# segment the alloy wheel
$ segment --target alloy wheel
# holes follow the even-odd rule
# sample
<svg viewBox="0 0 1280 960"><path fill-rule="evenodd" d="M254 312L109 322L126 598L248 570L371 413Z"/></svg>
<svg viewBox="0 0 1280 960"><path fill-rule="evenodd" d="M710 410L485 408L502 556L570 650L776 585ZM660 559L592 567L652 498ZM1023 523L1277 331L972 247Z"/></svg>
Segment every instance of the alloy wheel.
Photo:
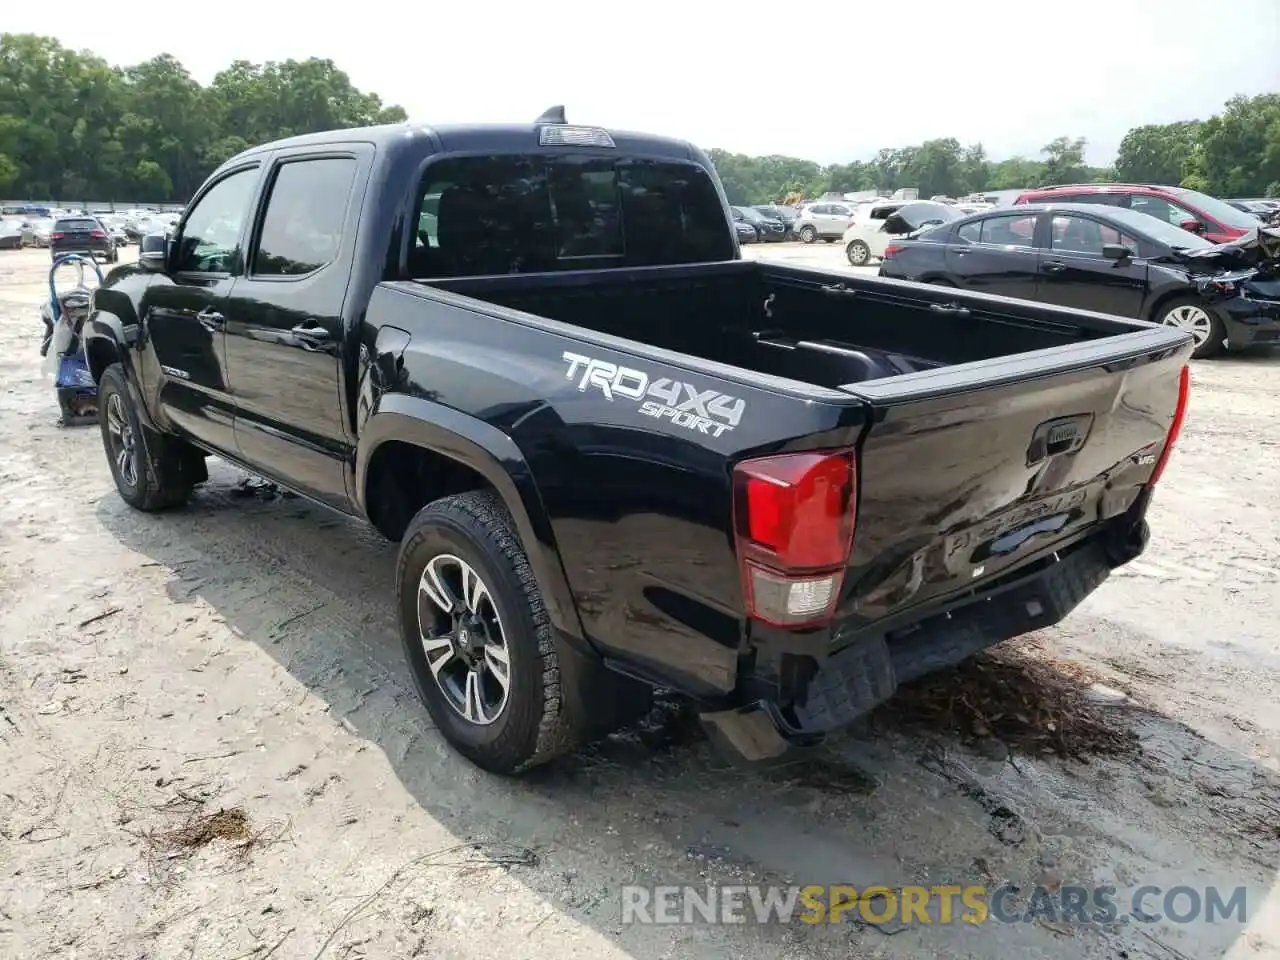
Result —
<svg viewBox="0 0 1280 960"><path fill-rule="evenodd" d="M419 580L418 599L419 631L427 664L444 699L463 719L480 726L488 726L500 717L508 702L511 679L509 653L500 617L489 589L475 569L455 554L439 554L428 562Z"/></svg>
<svg viewBox="0 0 1280 960"><path fill-rule="evenodd" d="M136 435L124 410L121 398L118 393L113 393L108 397L107 410L107 423L111 444L111 452L119 477L128 487L136 487L138 478L138 467Z"/></svg>

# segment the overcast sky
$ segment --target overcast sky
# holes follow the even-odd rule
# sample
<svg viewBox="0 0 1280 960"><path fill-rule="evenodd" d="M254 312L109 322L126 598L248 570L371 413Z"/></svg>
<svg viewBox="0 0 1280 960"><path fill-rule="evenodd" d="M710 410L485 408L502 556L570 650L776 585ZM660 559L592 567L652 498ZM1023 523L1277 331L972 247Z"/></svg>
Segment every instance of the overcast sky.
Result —
<svg viewBox="0 0 1280 960"><path fill-rule="evenodd" d="M548 106L564 102L570 121L681 136L701 145L754 154L783 153L828 163L871 158L877 150L944 136L984 143L991 157L1030 155L1059 134L1087 137L1091 163L1110 162L1123 134L1134 125L1208 116L1233 94L1280 91L1280 0L1069 0L1061 5L995 0L897 5L830 0L717 3L700 0L485 2L222 0L213 4L126 4L111 16L100 8L2 0L4 31L44 33L123 65L171 52L203 83L233 59L332 58L361 87L405 107L411 118L430 122L532 120Z"/></svg>

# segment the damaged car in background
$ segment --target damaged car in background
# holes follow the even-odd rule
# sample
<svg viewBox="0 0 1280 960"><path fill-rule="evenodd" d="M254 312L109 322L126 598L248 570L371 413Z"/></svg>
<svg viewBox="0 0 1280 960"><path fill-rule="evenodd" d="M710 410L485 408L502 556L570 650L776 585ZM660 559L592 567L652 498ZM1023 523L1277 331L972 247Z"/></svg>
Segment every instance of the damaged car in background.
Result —
<svg viewBox="0 0 1280 960"><path fill-rule="evenodd" d="M1195 359L1254 346L1280 343L1280 280L1277 276L1277 244L1280 231L1260 225L1232 243L1214 244L1200 236L1136 211L1090 204L1022 204L1015 208L989 211L913 232L886 245L880 276L972 290L1149 321L1186 330L1195 338Z"/></svg>

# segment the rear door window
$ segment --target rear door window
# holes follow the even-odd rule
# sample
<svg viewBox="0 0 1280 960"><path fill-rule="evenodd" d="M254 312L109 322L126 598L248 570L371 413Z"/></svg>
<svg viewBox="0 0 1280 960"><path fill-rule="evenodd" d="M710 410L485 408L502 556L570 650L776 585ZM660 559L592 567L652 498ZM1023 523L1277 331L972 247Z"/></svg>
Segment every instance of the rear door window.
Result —
<svg viewBox="0 0 1280 960"><path fill-rule="evenodd" d="M567 156L496 155L445 159L429 165L420 188L414 236L410 248L410 274L423 279L726 260L733 256L733 240L715 184L701 166L673 161Z"/></svg>
<svg viewBox="0 0 1280 960"><path fill-rule="evenodd" d="M991 217L981 221L981 243L1005 246L1032 247L1035 233L1035 226L1038 215L1013 214Z"/></svg>
<svg viewBox="0 0 1280 960"><path fill-rule="evenodd" d="M326 157L287 161L279 166L272 185L251 272L255 276L301 276L318 270L334 260L340 246L346 213L356 170L356 159L347 157Z"/></svg>

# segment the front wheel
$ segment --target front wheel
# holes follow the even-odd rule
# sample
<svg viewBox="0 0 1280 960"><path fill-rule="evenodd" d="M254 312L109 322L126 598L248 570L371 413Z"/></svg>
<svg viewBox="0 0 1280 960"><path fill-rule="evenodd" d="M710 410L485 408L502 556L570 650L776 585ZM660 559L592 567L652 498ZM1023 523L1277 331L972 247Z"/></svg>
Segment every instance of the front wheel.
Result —
<svg viewBox="0 0 1280 960"><path fill-rule="evenodd" d="M566 752L593 735L607 732L628 718L617 712L616 687L602 669L559 639L508 510L493 492L481 491L449 496L425 506L411 521L401 544L396 580L402 640L417 691L440 731L455 749L481 768L497 774L514 775ZM645 710L648 700L634 700L633 709Z"/></svg>
<svg viewBox="0 0 1280 960"><path fill-rule="evenodd" d="M146 433L134 406L121 364L115 362L105 370L98 385L98 416L105 450L114 482L120 495L130 506L147 513L178 506L188 499L195 484L208 478L203 455L180 439Z"/></svg>
<svg viewBox="0 0 1280 960"><path fill-rule="evenodd" d="M1221 320L1200 300L1190 297L1179 297L1163 305L1155 321L1189 332L1193 337L1195 345L1192 355L1192 359L1203 359L1217 355L1223 351L1226 334Z"/></svg>
<svg viewBox="0 0 1280 960"><path fill-rule="evenodd" d="M848 244L846 248L846 255L849 263L853 266L864 266L869 262L871 255L869 245L864 241L856 239Z"/></svg>
<svg viewBox="0 0 1280 960"><path fill-rule="evenodd" d="M799 232L799 237L802 242L806 244L811 244L815 242L817 238L817 234L816 230L813 226L805 225Z"/></svg>

